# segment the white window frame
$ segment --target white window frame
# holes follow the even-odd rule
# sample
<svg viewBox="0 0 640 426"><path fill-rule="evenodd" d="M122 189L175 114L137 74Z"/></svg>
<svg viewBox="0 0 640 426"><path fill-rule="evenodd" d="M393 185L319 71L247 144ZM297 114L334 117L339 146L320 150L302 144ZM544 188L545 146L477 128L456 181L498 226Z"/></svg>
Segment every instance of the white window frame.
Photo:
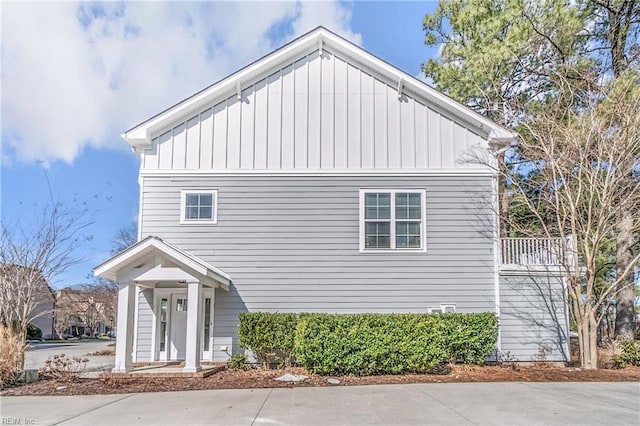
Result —
<svg viewBox="0 0 640 426"><path fill-rule="evenodd" d="M218 189L206 189L194 188L192 189L185 189L181 190L180 217L180 224L187 225L216 224L217 224L218 198ZM189 194L212 194L212 218L208 219L190 219L186 218L186 196Z"/></svg>
<svg viewBox="0 0 640 426"><path fill-rule="evenodd" d="M359 192L359 249L360 253L407 253L426 252L426 189L420 188L361 188ZM389 193L391 198L390 207L390 248L365 248L365 195L368 193ZM418 248L396 248L396 220L395 203L396 193L419 193L421 196L420 240L421 246Z"/></svg>

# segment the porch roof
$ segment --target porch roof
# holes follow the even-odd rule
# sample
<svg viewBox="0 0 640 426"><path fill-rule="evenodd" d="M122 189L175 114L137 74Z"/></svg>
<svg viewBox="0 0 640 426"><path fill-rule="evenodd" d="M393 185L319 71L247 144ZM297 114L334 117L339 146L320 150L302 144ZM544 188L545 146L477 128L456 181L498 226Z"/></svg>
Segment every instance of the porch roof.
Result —
<svg viewBox="0 0 640 426"><path fill-rule="evenodd" d="M94 275L116 281L118 272L127 269L139 267L140 261L155 253L163 256L177 267L163 267L159 265L147 272L137 276L136 281L142 278L146 281L155 279L160 280L168 276L172 279L181 280L193 277L205 282L211 280L228 291L231 281L231 277L223 271L214 267L201 259L155 236L149 236L121 252L94 268ZM166 272L162 276L157 274L162 271ZM173 273L166 275L172 269ZM176 271L181 269L183 273Z"/></svg>

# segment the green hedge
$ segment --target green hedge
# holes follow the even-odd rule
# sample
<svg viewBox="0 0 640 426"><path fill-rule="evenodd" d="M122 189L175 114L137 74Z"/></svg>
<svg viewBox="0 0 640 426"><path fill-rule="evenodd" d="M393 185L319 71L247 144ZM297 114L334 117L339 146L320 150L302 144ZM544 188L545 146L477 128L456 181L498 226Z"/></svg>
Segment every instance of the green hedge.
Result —
<svg viewBox="0 0 640 426"><path fill-rule="evenodd" d="M452 313L439 315L440 319L444 322L444 333L446 337L450 360L466 363L483 364L494 348L497 340L498 330L498 322L495 314L488 312L483 313L463 314Z"/></svg>
<svg viewBox="0 0 640 426"><path fill-rule="evenodd" d="M300 322L296 331L296 359L312 373L325 374L352 374L356 375L399 374L407 372L427 372L446 361L448 356L443 331L443 322L434 316L369 314L347 315L336 315L318 314L304 317Z"/></svg>
<svg viewBox="0 0 640 426"><path fill-rule="evenodd" d="M292 355L294 350L294 335L298 320L298 314L257 312L239 314L240 323L238 332L239 336L239 343L241 347L252 351L258 362L263 363L268 368L270 364L281 361L287 366L291 364Z"/></svg>
<svg viewBox="0 0 640 426"><path fill-rule="evenodd" d="M34 325L30 323L29 323L27 327L27 332L26 339L29 340L41 340L42 338L42 333L41 329Z"/></svg>
<svg viewBox="0 0 640 426"><path fill-rule="evenodd" d="M490 354L496 342L498 326L495 314L488 313L428 315L424 314L360 314L350 315L328 314L310 314L249 313L240 315L240 346L252 350L260 362L273 363L280 352L286 361L291 361L294 356L297 363L313 373L324 374L353 374L357 375L419 373L427 372L448 361L458 361L481 364Z"/></svg>
<svg viewBox="0 0 640 426"><path fill-rule="evenodd" d="M623 340L621 344L622 353L612 356L613 360L618 368L624 368L630 365L640 366L640 341L628 340Z"/></svg>

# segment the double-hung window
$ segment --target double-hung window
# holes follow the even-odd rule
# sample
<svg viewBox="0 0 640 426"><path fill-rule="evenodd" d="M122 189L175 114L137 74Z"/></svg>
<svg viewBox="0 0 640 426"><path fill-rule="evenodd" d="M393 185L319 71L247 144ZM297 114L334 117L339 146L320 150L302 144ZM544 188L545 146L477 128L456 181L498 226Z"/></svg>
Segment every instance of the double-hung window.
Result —
<svg viewBox="0 0 640 426"><path fill-rule="evenodd" d="M180 223L185 224L213 224L217 223L217 190L182 190L181 195L181 218Z"/></svg>
<svg viewBox="0 0 640 426"><path fill-rule="evenodd" d="M360 251L366 252L383 251L425 251L425 202L426 192L422 189L361 189L360 194Z"/></svg>

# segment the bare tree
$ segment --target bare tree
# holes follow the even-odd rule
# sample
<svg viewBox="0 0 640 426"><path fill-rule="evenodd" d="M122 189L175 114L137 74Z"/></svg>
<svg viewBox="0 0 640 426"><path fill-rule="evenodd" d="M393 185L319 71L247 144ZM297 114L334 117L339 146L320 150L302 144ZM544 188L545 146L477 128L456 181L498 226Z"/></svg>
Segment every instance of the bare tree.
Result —
<svg viewBox="0 0 640 426"><path fill-rule="evenodd" d="M81 322L89 331L89 336L93 338L100 324L111 327L113 326L117 308L117 285L110 281L106 280L101 280L94 283L86 284L81 284L63 289L58 292L56 307L56 331L60 336L74 322Z"/></svg>
<svg viewBox="0 0 640 426"><path fill-rule="evenodd" d="M138 240L138 228L136 223L131 223L130 225L124 226L119 229L114 237L111 241L112 245L111 254L114 255L122 251L135 244Z"/></svg>
<svg viewBox="0 0 640 426"><path fill-rule="evenodd" d="M80 308L79 315L82 320L89 329L89 333L90 337L94 337L99 324L110 324L115 317L115 313L117 308L117 291L111 283L107 281L103 281L92 284L81 285L79 293L81 297L77 306Z"/></svg>
<svg viewBox="0 0 640 426"><path fill-rule="evenodd" d="M599 279L600 261L617 233L618 219L623 209L631 212L636 231L640 220L640 185L638 181L638 154L640 147L640 73L631 71L603 88L595 84L576 89L575 84L559 75L564 102L546 103L542 108L530 107L532 118L520 127L519 155L528 161L522 162L521 173L527 173L527 179L515 179L511 176L504 176L512 182L513 193L510 201L517 207L518 202L531 218L526 223L511 221L510 227L520 234L561 240L561 246L554 248L560 253L559 260L566 276L571 315L577 327L582 367L597 368L597 330L607 310L603 308L611 301L620 284L626 280L640 260L640 254L636 254L623 265L619 264L615 278L605 281ZM492 161L497 174L505 172ZM531 227L532 219L538 226Z"/></svg>
<svg viewBox="0 0 640 426"><path fill-rule="evenodd" d="M40 302L42 283L51 283L71 266L80 262L76 249L91 238L86 233L88 226L92 224L86 208L78 209L67 209L62 204L54 202L51 195L51 205L43 210L38 220L30 226L21 221L9 222L2 219L0 223L0 293L0 319L7 325L11 325L13 330L23 342L26 337L28 321L32 320ZM43 315L50 312L42 311L38 315ZM21 357L24 361L24 352Z"/></svg>
<svg viewBox="0 0 640 426"><path fill-rule="evenodd" d="M58 338L64 338L66 331L72 323L78 321L77 307L73 298L69 296L70 289L66 288L56 292L56 298L54 312L54 329Z"/></svg>

